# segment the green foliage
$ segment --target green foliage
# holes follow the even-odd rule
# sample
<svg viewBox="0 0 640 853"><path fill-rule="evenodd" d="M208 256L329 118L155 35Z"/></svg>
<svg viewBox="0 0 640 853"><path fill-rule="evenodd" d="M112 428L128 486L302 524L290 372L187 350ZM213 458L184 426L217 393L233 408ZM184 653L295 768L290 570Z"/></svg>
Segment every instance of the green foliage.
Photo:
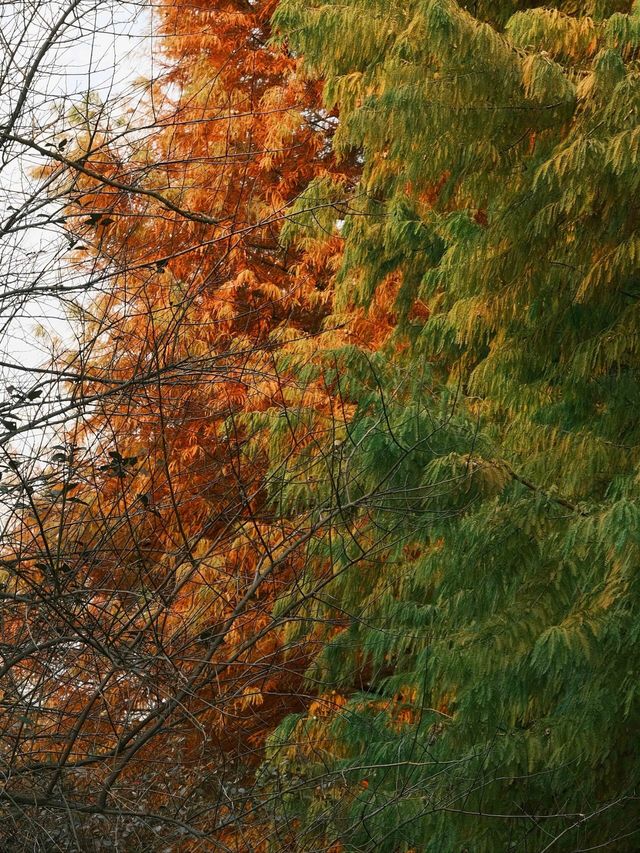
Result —
<svg viewBox="0 0 640 853"><path fill-rule="evenodd" d="M324 76L327 106L340 108L337 152L360 151L365 167L357 198L344 226L346 245L338 292L339 306L368 305L390 272L399 276L397 334L379 354L336 353L344 398L358 403L338 452L324 455L326 500L350 506L318 549L319 564L330 565L335 576L322 601L306 611L309 634L324 619L325 640L307 675L319 695L337 689L347 703L329 715L288 720L272 740L271 763L296 762L302 776L288 804L300 825L300 850L320 849L319 837L350 851L452 851L637 849L640 824L636 799L640 765L634 738L640 719L636 661L640 653L639 565L640 561L640 221L637 206L640 139L640 6L618 0L537 4L512 0L463 4L452 1L281 0L274 23L313 74ZM416 327L406 322L416 299L428 304L431 314Z"/></svg>

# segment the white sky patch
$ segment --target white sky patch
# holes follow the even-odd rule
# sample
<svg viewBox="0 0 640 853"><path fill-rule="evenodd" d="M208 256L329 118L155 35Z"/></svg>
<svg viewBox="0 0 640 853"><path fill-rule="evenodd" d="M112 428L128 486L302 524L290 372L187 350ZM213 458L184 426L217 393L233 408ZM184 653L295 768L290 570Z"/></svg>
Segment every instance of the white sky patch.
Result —
<svg viewBox="0 0 640 853"><path fill-rule="evenodd" d="M65 296L62 290L86 282L87 271L70 265L69 245L63 222L52 222L63 213L63 201L51 202L36 171L51 162L20 139L64 152L75 130L69 119L71 107L89 102L102 104L109 115L125 114L139 107L145 92L144 81L153 77L152 46L152 22L148 3L122 0L27 0L0 2L0 480L8 459L7 450L33 462L36 468L50 456L48 445L55 443L52 425L64 423L64 416L47 418L64 404L54 380L47 384L46 368L54 356L77 346L73 323L67 311L69 299L77 299L77 291ZM0 486L0 528L8 521L6 509L14 505L7 475ZM14 427L29 429L11 437Z"/></svg>
<svg viewBox="0 0 640 853"><path fill-rule="evenodd" d="M12 128L14 134L43 143L58 144L67 130L65 118L72 106L90 99L102 102L109 112L124 111L142 96L142 89L134 85L139 78L148 78L152 74L150 16L145 5L128 2L43 1L6 3L0 6L3 58L0 74L0 120L4 126L22 97L25 103ZM43 188L34 173L47 159L15 142L8 142L0 166L0 221L23 209L15 231L0 235L0 294L0 352L24 365L36 365L50 358L54 338L61 335L63 342L69 333L63 309L57 300L16 300L15 295L64 283L73 272L65 263L62 229L46 221L54 213L51 206L38 207Z"/></svg>

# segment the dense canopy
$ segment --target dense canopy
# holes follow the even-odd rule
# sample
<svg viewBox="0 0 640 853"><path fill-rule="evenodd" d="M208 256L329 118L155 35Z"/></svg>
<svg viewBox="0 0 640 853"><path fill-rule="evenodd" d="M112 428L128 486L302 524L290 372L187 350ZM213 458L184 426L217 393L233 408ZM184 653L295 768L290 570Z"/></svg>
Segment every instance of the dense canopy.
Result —
<svg viewBox="0 0 640 853"><path fill-rule="evenodd" d="M74 258L89 280L101 271L100 294L87 290L77 306L78 343L57 360L57 368L75 372L81 412L60 435L58 453L49 458L6 548L2 642L6 688L0 711L0 763L6 780L2 804L24 849L94 850L105 832L122 851L375 851L381 853L632 851L640 846L639 781L640 527L640 3L627 0L457 2L453 0L172 0L153 11L164 74L149 84L144 113L153 132L122 146L113 127L77 128L72 145L42 173L56 187L77 170L66 199L65 232L84 244Z"/></svg>

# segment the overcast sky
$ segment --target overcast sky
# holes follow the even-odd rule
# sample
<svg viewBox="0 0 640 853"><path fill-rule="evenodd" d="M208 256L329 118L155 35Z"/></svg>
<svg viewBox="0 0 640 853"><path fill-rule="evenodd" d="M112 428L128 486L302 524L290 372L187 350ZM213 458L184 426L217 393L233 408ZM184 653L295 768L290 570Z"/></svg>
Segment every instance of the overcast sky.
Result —
<svg viewBox="0 0 640 853"><path fill-rule="evenodd" d="M34 125L46 124L58 111L64 112L72 102L80 102L90 93L122 110L139 100L142 89L133 85L137 79L153 76L151 18L144 4L114 0L80 0L75 13L69 17L54 46L49 49L29 89L29 106L35 110ZM52 27L73 0L22 0L22 2L0 3L0 25L6 82L0 90L0 114L6 116L11 113L26 75ZM60 228L30 228L18 235L0 235L2 258L0 285L4 294L33 280L34 272L48 268L49 277L66 275L63 258L59 260ZM69 333L60 307L50 300L27 306L0 330L0 351L10 360L33 366L48 360L53 336L67 337ZM15 148L0 168L0 200L3 218L13 208L19 207L38 186L32 171L43 163L43 159ZM20 129L27 136L31 135L29 111L25 111L26 117Z"/></svg>
<svg viewBox="0 0 640 853"><path fill-rule="evenodd" d="M19 0L15 2L0 2L0 126L6 128L28 80L28 99L13 132L44 145L47 138L56 144L64 134L65 113L73 103L81 103L90 93L120 112L139 103L145 88L135 82L153 77L151 19L145 4L113 0ZM40 378L33 368L48 365L55 350L75 350L73 329L60 302L50 297L18 304L14 294L37 285L86 280L86 272L70 268L64 233L60 225L42 225L52 208L34 208L24 221L27 227L11 233L4 226L35 193L42 199L41 184L33 172L48 161L41 155L29 152L15 142L0 147L0 363L0 410L13 405L14 386L26 393ZM45 459L54 434L50 429L32 429L10 439L13 452L36 459ZM45 393L25 409L12 410L10 417L25 427L58 407L55 388ZM54 47L48 46L37 72L29 77L56 22L74 5L74 9L59 32ZM4 524L12 524L11 495L5 500L0 493L0 541ZM0 470L7 462L1 452ZM0 423L0 434L8 428Z"/></svg>

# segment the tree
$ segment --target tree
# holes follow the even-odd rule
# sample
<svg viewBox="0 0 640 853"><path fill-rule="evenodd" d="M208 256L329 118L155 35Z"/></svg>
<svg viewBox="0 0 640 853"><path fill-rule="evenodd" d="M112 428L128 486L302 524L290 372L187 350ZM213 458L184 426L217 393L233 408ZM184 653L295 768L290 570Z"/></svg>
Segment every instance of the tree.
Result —
<svg viewBox="0 0 640 853"><path fill-rule="evenodd" d="M265 774L274 765L294 767L302 780L283 813L297 828L301 851L335 844L345 850L519 850L635 849L638 830L636 729L639 710L634 666L639 620L636 590L638 425L634 414L638 388L637 259L638 9L634 3L557 3L543 9L520 3L462 4L445 0L401 4L281 2L275 23L312 75L325 79L325 106L341 110L336 150L360 149L365 165L358 195L361 216L348 217L338 298L366 304L395 275L399 321L391 346L375 360L386 399L384 410L356 369L351 371L351 396L358 401L345 454L354 470L398 475L396 497L360 515L360 548L393 528L395 541L366 572L349 572L314 620L346 623L342 631L327 629L327 642L307 674L324 696L338 690L341 707L288 718L272 738Z"/></svg>
<svg viewBox="0 0 640 853"><path fill-rule="evenodd" d="M21 518L4 553L4 690L0 728L7 819L30 847L99 848L102 836L128 850L449 851L635 849L637 836L636 682L638 521L637 166L640 18L637 3L615 0L550 3L361 0L181 1L158 10L164 73L150 84L143 112L116 118L94 97L67 116L74 133L52 143L13 133L12 142L49 155L42 182L59 205L78 279L93 290L72 304L80 343L47 368L67 397L44 422L68 419L60 443L27 474L21 454L10 448L3 487ZM10 391L3 415L34 406L38 386ZM23 428L12 422L4 445Z"/></svg>
<svg viewBox="0 0 640 853"><path fill-rule="evenodd" d="M139 850L206 837L216 848L262 842L263 827L245 829L243 814L254 810L248 785L265 735L285 713L306 706L299 679L309 651L304 644L284 645L269 606L280 590L295 581L310 543L324 528L310 512L278 514L274 508L283 471L269 472L269 433L263 421L275 419L291 454L338 418L320 381L307 386L297 373L312 356L331 300L331 284L342 245L337 229L301 249L287 248L280 236L292 202L314 178L329 178L343 187L334 204L347 205L355 162L336 167L330 146L336 118L319 107L319 85L299 77L296 58L268 44L271 3L175 3L156 13L166 71L150 88L142 117L129 117L124 139L116 118L91 101L68 116L73 135L55 146L41 177L64 204L64 223L73 259L91 293L73 304L78 347L62 353L53 366L79 414L26 486L23 516L5 556L5 700L0 727L9 783L3 794L16 833L32 844L46 843L28 829L33 819L64 848L66 837L82 849L97 845L106 821L128 850ZM324 204L304 210L321 224ZM24 476L16 466L16 489Z"/></svg>

